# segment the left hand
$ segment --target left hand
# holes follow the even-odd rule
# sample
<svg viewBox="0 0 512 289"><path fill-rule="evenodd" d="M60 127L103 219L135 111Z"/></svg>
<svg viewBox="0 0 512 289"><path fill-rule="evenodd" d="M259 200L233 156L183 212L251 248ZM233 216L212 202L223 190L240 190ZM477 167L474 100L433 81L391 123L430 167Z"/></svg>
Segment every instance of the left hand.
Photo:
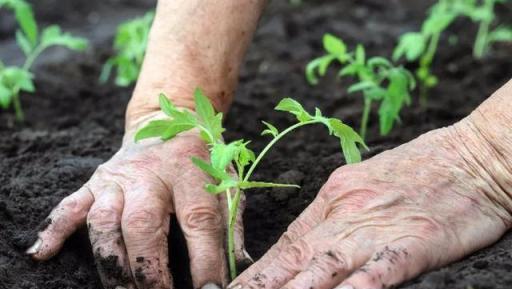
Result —
<svg viewBox="0 0 512 289"><path fill-rule="evenodd" d="M231 283L229 289L332 289L376 289L393 287L425 271L447 264L498 240L511 225L511 192L505 190L512 188L492 182L500 179L494 168L508 168L511 164L502 163L503 158L487 158L485 167L471 155L491 156L494 150L487 148L466 123L428 133L409 143L381 154L365 162L340 168L333 173L310 206L293 222L277 243L256 263Z"/></svg>

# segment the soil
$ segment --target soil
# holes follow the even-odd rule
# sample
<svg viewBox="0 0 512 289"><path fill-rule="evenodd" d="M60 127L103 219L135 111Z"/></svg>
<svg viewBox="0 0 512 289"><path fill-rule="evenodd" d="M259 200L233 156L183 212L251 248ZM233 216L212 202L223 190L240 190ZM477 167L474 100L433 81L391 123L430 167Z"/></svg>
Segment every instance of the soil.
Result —
<svg viewBox="0 0 512 289"><path fill-rule="evenodd" d="M78 0L67 2L48 0L41 0L36 3L37 18L43 23L57 23L91 39L92 47L86 55L71 54L58 49L48 53L36 68L37 93L21 95L27 118L23 125L15 124L12 113L0 112L0 288L23 289L101 288L85 230L80 230L67 241L61 253L49 261L42 263L33 262L23 253L33 240L35 230L50 211L62 198L80 187L89 177L97 166L109 158L119 147L123 133L124 111L132 89L99 84L97 80L102 63L110 53L111 38L117 22L135 15L140 15L155 3L151 1L118 1ZM297 7L286 1L271 1L242 68L236 99L226 122L228 139L241 138L252 139L255 150L261 149L266 140L258 135L262 128L259 120L265 120L282 127L292 122L286 115L270 110L282 96L293 96L310 108L318 106L328 115L337 116L353 126L358 126L362 103L362 98L345 93L347 83L338 81L333 70L315 88L306 84L303 71L307 61L321 54L321 37L326 31L339 35L352 47L357 43L363 43L368 48L368 54L389 56L400 34L407 31L417 30L431 1L407 0L383 1L371 0L331 1L306 1ZM471 46L476 30L468 21L458 21L442 40L434 71L440 77L440 85L431 91L428 105L424 110L415 102L402 112L402 121L389 136L379 136L374 114L366 141L372 149L365 158L404 143L429 130L452 124L467 115L490 94L507 81L512 74L511 45L496 45L489 56L479 61L471 58ZM304 128L275 147L254 177L258 179L292 181L303 186L298 192L283 190L248 193L248 207L245 214L247 249L254 258L259 258L278 238L289 224L310 203L321 186L336 167L343 165L337 142L317 128ZM446 267L422 275L398 288L421 289L449 288L456 289L499 289L512 288L512 234L508 233L495 244ZM15 48L12 36L15 25L6 14L0 14L0 58L18 63L21 56ZM176 272L176 288L191 288L186 263L186 250L179 235L171 235L175 257L171 265ZM499 6L500 19L512 19L512 6ZM457 41L450 45L448 38Z"/></svg>

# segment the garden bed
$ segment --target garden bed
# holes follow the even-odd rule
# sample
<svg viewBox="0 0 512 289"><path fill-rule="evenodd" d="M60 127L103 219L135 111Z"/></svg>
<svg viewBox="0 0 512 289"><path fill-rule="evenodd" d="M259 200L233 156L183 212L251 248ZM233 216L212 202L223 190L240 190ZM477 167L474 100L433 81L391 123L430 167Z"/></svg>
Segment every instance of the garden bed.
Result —
<svg viewBox="0 0 512 289"><path fill-rule="evenodd" d="M0 112L0 289L24 289L101 288L86 233L83 228L66 243L61 253L51 260L43 263L32 262L23 252L34 239L34 230L50 211L62 198L80 187L89 177L97 166L109 158L119 147L123 133L124 111L132 89L99 84L97 80L103 62L111 52L109 38L114 32L116 19L124 19L127 15L142 14L150 5L121 4L117 1L73 1L77 6L63 5L57 15L48 5L56 6L56 1L39 1L35 8L40 20L59 23L91 39L93 48L85 55L72 55L56 50L36 67L37 94L21 96L27 119L24 125L15 124L10 113ZM242 69L236 99L226 121L228 139L242 138L253 139L252 147L260 150L266 141L260 135L262 118L282 127L293 121L284 113L275 113L272 109L283 96L293 96L311 110L316 105L327 115L333 115L357 128L362 108L362 97L346 94L346 83L337 81L333 70L315 87L308 86L304 78L304 68L308 61L322 54L321 39L323 33L330 32L341 37L352 47L359 42L365 45L369 54L389 56L400 34L418 28L431 1L376 1L306 1L297 7L285 1L272 1L266 12ZM475 32L465 21L459 21L446 34L458 36L455 45L443 38L434 70L440 79L440 85L431 91L427 108L420 108L416 101L402 112L402 122L386 137L378 136L378 126L373 116L366 141L371 149L365 158L404 143L427 131L454 123L468 114L489 95L512 77L512 46L498 45L489 56L477 62L470 56ZM305 128L289 136L274 148L255 174L255 179L289 181L302 185L301 190L270 190L247 193L247 209L245 214L247 249L254 258L259 258L278 238L289 224L310 202L333 170L343 164L338 142L327 135L323 129ZM512 234L508 233L497 243L449 266L423 275L399 288L502 289L512 288ZM176 289L191 288L186 265L186 250L179 235L171 229L173 259L170 264L175 272ZM4 17L0 24L0 58L16 61L18 52L13 47L13 39L6 38L9 22ZM512 18L512 7L500 10L502 19ZM64 10L74 11L69 18Z"/></svg>

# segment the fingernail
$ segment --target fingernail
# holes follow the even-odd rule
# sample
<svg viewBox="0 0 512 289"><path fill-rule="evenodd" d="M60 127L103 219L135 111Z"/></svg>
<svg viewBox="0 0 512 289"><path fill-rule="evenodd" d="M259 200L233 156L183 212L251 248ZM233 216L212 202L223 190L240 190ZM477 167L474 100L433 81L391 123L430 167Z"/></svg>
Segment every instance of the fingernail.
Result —
<svg viewBox="0 0 512 289"><path fill-rule="evenodd" d="M32 255L38 253L42 245L42 240L39 238L31 247L26 250L26 254Z"/></svg>
<svg viewBox="0 0 512 289"><path fill-rule="evenodd" d="M242 285L240 284L235 284L237 285L229 286L228 285L228 289L241 289L242 287Z"/></svg>
<svg viewBox="0 0 512 289"><path fill-rule="evenodd" d="M344 285L340 287L335 288L338 289L354 289L354 287L350 285Z"/></svg>
<svg viewBox="0 0 512 289"><path fill-rule="evenodd" d="M244 257L248 259L253 263L254 263L254 260L253 259L245 249L243 251Z"/></svg>
<svg viewBox="0 0 512 289"><path fill-rule="evenodd" d="M208 283L204 285L201 289L221 289L221 287L214 283Z"/></svg>

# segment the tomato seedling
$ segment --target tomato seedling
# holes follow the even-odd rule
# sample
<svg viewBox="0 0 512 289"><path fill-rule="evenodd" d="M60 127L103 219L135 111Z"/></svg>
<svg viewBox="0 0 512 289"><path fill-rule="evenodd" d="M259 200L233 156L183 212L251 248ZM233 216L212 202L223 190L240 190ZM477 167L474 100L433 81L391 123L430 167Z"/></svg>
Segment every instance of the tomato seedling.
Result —
<svg viewBox="0 0 512 289"><path fill-rule="evenodd" d="M154 18L154 12L150 11L143 16L130 20L119 25L114 41L114 49L116 53L113 57L109 58L103 67L100 77L100 82L106 82L109 78L113 69L117 70L115 80L116 85L125 87L133 83L138 77L145 53L150 29Z"/></svg>
<svg viewBox="0 0 512 289"><path fill-rule="evenodd" d="M370 114L373 102L380 102L379 115L380 135L387 135L393 127L395 121L399 119L399 115L403 105L410 103L410 91L414 89L415 85L415 80L411 73L406 69L400 66L395 66L388 59L381 57L372 57L367 59L364 47L358 44L354 52L347 51L347 46L342 40L331 34L325 34L323 37L323 46L327 54L311 61L306 68L306 77L309 83L314 85L318 83L317 73L320 77L325 75L329 66L335 61L342 66L338 73L339 77L351 76L356 78L357 82L348 88L348 93L362 92L364 99L364 104L360 127L360 135L365 139Z"/></svg>
<svg viewBox="0 0 512 289"><path fill-rule="evenodd" d="M249 141L237 140L225 144L221 135L225 130L222 125L223 113L216 113L209 99L204 95L200 89L196 89L194 95L196 112L178 108L172 104L164 94L160 95L160 108L170 118L152 121L136 133L135 141L153 137L159 137L164 141L172 139L178 134L195 128L200 131L200 136L208 146L210 153L210 158L209 162L199 158L193 157L192 162L199 168L210 176L216 182L205 185L205 189L208 193L215 194L225 193L229 214L227 222L228 229L227 236L228 260L231 278L235 278L237 274L236 269L234 250L234 228L241 196L241 191L245 189L271 187L299 187L296 185L257 181L251 179L252 174L268 151L281 139L286 135L296 129L307 125L322 124L327 128L329 133L339 139L342 151L347 163L353 163L361 161L359 146L366 147L362 138L349 126L338 119L325 117L317 107L314 115L307 112L300 103L290 98L283 98L274 109L292 113L297 118L297 123L281 131L270 123L262 122L267 127L261 134L273 136L271 140L257 156L248 146ZM228 172L233 163L236 169L237 177Z"/></svg>
<svg viewBox="0 0 512 289"><path fill-rule="evenodd" d="M40 31L35 20L31 6L23 0L0 0L0 8L5 7L14 11L17 22L21 29L16 32L16 42L25 55L25 62L21 67L15 66L5 66L0 60L0 108L7 109L13 104L17 121L24 121L24 116L19 95L22 91L34 93L33 75L30 70L37 57L46 49L52 46L62 46L72 50L83 51L87 46L87 40L83 38L72 36L71 34L62 32L59 26L53 25L47 27Z"/></svg>

